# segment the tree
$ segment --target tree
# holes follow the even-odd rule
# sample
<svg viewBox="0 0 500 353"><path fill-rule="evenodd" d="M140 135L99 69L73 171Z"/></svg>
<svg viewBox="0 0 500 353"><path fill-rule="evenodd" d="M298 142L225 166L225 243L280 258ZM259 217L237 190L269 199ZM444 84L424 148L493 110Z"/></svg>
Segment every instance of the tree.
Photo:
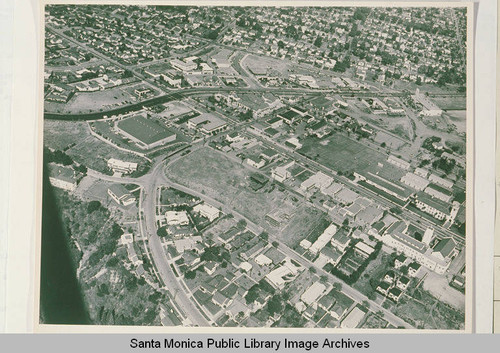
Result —
<svg viewBox="0 0 500 353"><path fill-rule="evenodd" d="M114 267L118 264L119 260L117 257L113 257L109 259L106 264L107 267Z"/></svg>
<svg viewBox="0 0 500 353"><path fill-rule="evenodd" d="M272 243L273 247L278 248L279 244L277 241L273 241Z"/></svg>
<svg viewBox="0 0 500 353"><path fill-rule="evenodd" d="M194 279L196 276L196 271L194 270L192 270L185 273L185 278L188 279Z"/></svg>
<svg viewBox="0 0 500 353"><path fill-rule="evenodd" d="M269 236L267 232L263 231L259 236L259 238L263 240L264 241L268 241Z"/></svg>
<svg viewBox="0 0 500 353"><path fill-rule="evenodd" d="M247 224L247 223L244 219L240 219L237 223L237 228L240 230L244 230L246 228Z"/></svg>
<svg viewBox="0 0 500 353"><path fill-rule="evenodd" d="M167 234L166 227L159 227L157 231L157 235L160 237L166 237L168 233Z"/></svg>
<svg viewBox="0 0 500 353"><path fill-rule="evenodd" d="M318 36L314 42L314 45L319 48L319 46L320 48L322 44L322 40L321 36Z"/></svg>
<svg viewBox="0 0 500 353"><path fill-rule="evenodd" d="M279 295L276 295L272 297L267 304L267 310L270 315L270 316L274 316L275 313L280 313L282 309L282 301Z"/></svg>
<svg viewBox="0 0 500 353"><path fill-rule="evenodd" d="M90 213L91 213L101 208L101 203L98 201L90 201L87 206L87 212Z"/></svg>

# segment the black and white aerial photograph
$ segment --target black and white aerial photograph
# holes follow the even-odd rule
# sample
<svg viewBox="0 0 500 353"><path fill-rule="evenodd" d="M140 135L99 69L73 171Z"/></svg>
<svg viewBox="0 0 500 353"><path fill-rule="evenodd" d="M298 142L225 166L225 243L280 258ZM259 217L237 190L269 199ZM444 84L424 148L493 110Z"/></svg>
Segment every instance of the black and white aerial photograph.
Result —
<svg viewBox="0 0 500 353"><path fill-rule="evenodd" d="M247 328L466 330L469 277L466 270L466 150L469 121L467 59L472 44L468 39L468 6L430 4L408 7L324 5L267 6L213 6L48 4L44 8L42 44L43 103L43 189L40 244L39 313L37 325L70 325Z"/></svg>

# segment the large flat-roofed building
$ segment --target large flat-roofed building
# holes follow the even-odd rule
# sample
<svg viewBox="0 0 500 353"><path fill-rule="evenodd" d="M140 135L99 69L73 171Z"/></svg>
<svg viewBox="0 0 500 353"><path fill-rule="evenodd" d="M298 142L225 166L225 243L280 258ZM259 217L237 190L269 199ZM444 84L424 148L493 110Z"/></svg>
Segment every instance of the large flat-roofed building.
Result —
<svg viewBox="0 0 500 353"><path fill-rule="evenodd" d="M48 168L49 170L49 180L52 186L71 192L75 190L77 186L78 182L78 177L75 171L70 167L61 166L54 164L49 164Z"/></svg>
<svg viewBox="0 0 500 353"><path fill-rule="evenodd" d="M423 190L429 185L429 181L425 178L416 174L409 172L406 175L401 178L401 182L402 182L410 187L419 191Z"/></svg>
<svg viewBox="0 0 500 353"><path fill-rule="evenodd" d="M413 193L413 191L402 185L399 185L380 176L369 172L363 173L363 175L359 174L355 172L354 175L369 184L384 192L401 200L406 201Z"/></svg>
<svg viewBox="0 0 500 353"><path fill-rule="evenodd" d="M292 167L295 163L295 161L291 161L284 164L274 168L271 171L271 177L279 182L283 182L287 179L291 177L291 173L288 168Z"/></svg>
<svg viewBox="0 0 500 353"><path fill-rule="evenodd" d="M175 68L184 72L191 71L196 69L198 65L194 62L190 60L184 60L174 59L170 61L170 64Z"/></svg>
<svg viewBox="0 0 500 353"><path fill-rule="evenodd" d="M450 202L453 196L452 192L448 189L443 187L436 184L429 184L427 188L423 191L426 193L442 201L446 202Z"/></svg>
<svg viewBox="0 0 500 353"><path fill-rule="evenodd" d="M390 163L402 169L407 170L410 168L410 163L404 160L393 155L390 155L387 160Z"/></svg>
<svg viewBox="0 0 500 353"><path fill-rule="evenodd" d="M227 122L223 120L212 114L204 113L189 120L187 124L188 128L193 129L197 129L206 135L214 135L225 130L228 126Z"/></svg>
<svg viewBox="0 0 500 353"><path fill-rule="evenodd" d="M121 134L135 142L141 149L150 149L176 140L176 134L165 127L162 123L145 118L139 115L132 117L117 122L116 127Z"/></svg>
<svg viewBox="0 0 500 353"><path fill-rule="evenodd" d="M114 172L129 173L133 172L133 171L137 170L137 163L122 161L114 158L110 158L107 163L108 167L114 171Z"/></svg>
<svg viewBox="0 0 500 353"><path fill-rule="evenodd" d="M302 182L300 188L305 191L307 191L313 188L317 188L321 190L325 189L333 182L333 178L327 175L322 172L319 172Z"/></svg>
<svg viewBox="0 0 500 353"><path fill-rule="evenodd" d="M424 192L418 192L415 199L415 206L422 211L431 215L438 220L442 220L450 214L450 208L451 208L450 204L432 196Z"/></svg>

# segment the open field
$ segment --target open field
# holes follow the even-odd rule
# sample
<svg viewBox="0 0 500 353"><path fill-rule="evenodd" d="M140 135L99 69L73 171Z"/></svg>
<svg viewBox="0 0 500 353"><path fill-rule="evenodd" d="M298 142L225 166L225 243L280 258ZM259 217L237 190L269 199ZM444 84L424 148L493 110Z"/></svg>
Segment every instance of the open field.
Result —
<svg viewBox="0 0 500 353"><path fill-rule="evenodd" d="M351 171L355 171L360 172L373 170L377 163L385 161L386 158L384 154L375 151L362 144L352 140L345 136L338 134L326 138L327 144L321 144L319 139L310 137L304 140L303 145L299 152L324 165L336 171L340 171L344 172Z"/></svg>
<svg viewBox="0 0 500 353"><path fill-rule="evenodd" d="M119 150L98 139L91 135L86 123L82 122L44 120L44 146L61 150L67 149L66 153L75 161L83 164L89 168L102 172L108 172L107 162L109 158L115 158L126 161L140 163L146 162L145 160L137 155Z"/></svg>
<svg viewBox="0 0 500 353"><path fill-rule="evenodd" d="M279 209L289 214L291 223L300 218L305 227L291 227L295 233L307 234L307 229L313 226L318 217L318 212L314 212L311 207L297 208L297 202L289 201L289 196L275 188L264 188L268 191L254 192L250 187L250 179L251 171L240 164L229 159L223 154L208 148L202 148L174 162L167 169L168 177L177 182L207 195L221 202L230 208L240 213L252 221L271 231L277 230L265 222L265 215L272 211ZM289 238L297 237L289 232L283 231L283 235Z"/></svg>
<svg viewBox="0 0 500 353"><path fill-rule="evenodd" d="M80 143L88 137L91 136L86 122L75 121L75 122L70 121L50 120L44 120L44 146L59 150L65 150L71 145Z"/></svg>
<svg viewBox="0 0 500 353"><path fill-rule="evenodd" d="M388 305L393 308L389 310L407 322L413 324L416 328L431 329L442 329L455 330L464 329L464 312L455 309L447 304L440 301L424 290L419 288L413 293L413 297L405 297L396 305L386 300L384 306Z"/></svg>

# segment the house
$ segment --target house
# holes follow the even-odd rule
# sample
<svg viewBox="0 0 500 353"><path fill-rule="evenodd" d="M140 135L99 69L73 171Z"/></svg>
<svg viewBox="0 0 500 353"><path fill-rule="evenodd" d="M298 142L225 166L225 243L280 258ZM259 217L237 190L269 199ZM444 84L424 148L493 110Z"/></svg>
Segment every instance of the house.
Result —
<svg viewBox="0 0 500 353"><path fill-rule="evenodd" d="M180 88L182 83L183 76L174 71L172 72L161 73L161 78L171 86L173 87Z"/></svg>
<svg viewBox="0 0 500 353"><path fill-rule="evenodd" d="M207 261L203 266L203 267L205 271L208 275L213 275L214 273L217 269L219 265L217 262L213 261Z"/></svg>
<svg viewBox="0 0 500 353"><path fill-rule="evenodd" d="M448 238L444 238L439 241L435 246L433 249L432 254L442 260L449 260L457 254L458 252L456 248L457 245L455 241L450 237Z"/></svg>
<svg viewBox="0 0 500 353"><path fill-rule="evenodd" d="M433 197L424 192L418 192L414 201L416 207L422 211L431 215L435 218L439 220L444 220L450 213L450 207L449 203Z"/></svg>
<svg viewBox="0 0 500 353"><path fill-rule="evenodd" d="M396 276L394 272L393 271L389 271L384 275L383 280L384 281L390 284L394 283Z"/></svg>
<svg viewBox="0 0 500 353"><path fill-rule="evenodd" d="M261 152L261 153L259 157L264 160L270 163L270 162L274 161L278 156L279 158L279 153L271 149L267 148Z"/></svg>
<svg viewBox="0 0 500 353"><path fill-rule="evenodd" d="M324 293L326 289L325 285L319 282L314 282L301 296L301 300L308 306L316 302Z"/></svg>
<svg viewBox="0 0 500 353"><path fill-rule="evenodd" d="M416 190L421 191L425 189L429 184L429 180L428 180L424 177L418 175L414 173L408 172L407 173L407 174L403 176L400 180L402 182L412 188Z"/></svg>
<svg viewBox="0 0 500 353"><path fill-rule="evenodd" d="M326 311L327 311L336 303L336 299L334 295L332 295L332 291L331 291L327 294L326 294L323 296L321 298L317 303L320 308Z"/></svg>
<svg viewBox="0 0 500 353"><path fill-rule="evenodd" d="M251 166L258 169L262 168L266 163L266 161L265 160L258 157L250 156L246 159L246 163Z"/></svg>
<svg viewBox="0 0 500 353"><path fill-rule="evenodd" d="M174 59L170 61L170 63L174 68L179 70L185 72L191 71L196 69L198 65L194 62L192 61L188 61L176 59Z"/></svg>
<svg viewBox="0 0 500 353"><path fill-rule="evenodd" d="M227 141L232 143L233 142L237 142L243 140L243 137L237 132L232 132L228 134L227 133L226 139Z"/></svg>
<svg viewBox="0 0 500 353"><path fill-rule="evenodd" d="M248 262L245 261L240 263L239 268L243 270L245 272L250 272L252 270L253 266Z"/></svg>
<svg viewBox="0 0 500 353"><path fill-rule="evenodd" d="M167 224L170 225L187 225L190 223L189 218L186 211L166 211L165 215Z"/></svg>
<svg viewBox="0 0 500 353"><path fill-rule="evenodd" d="M345 253L345 252L351 241L351 238L343 231L336 233L331 239L331 244L338 249L341 253Z"/></svg>
<svg viewBox="0 0 500 353"><path fill-rule="evenodd" d="M187 127L190 129L195 129L200 131L206 135L214 135L225 130L228 126L227 122L223 120L212 114L204 113L200 115L191 119L187 123Z"/></svg>
<svg viewBox="0 0 500 353"><path fill-rule="evenodd" d="M451 190L436 184L431 183L425 188L424 192L433 197L445 202L450 202L453 196L453 194Z"/></svg>
<svg viewBox="0 0 500 353"><path fill-rule="evenodd" d="M403 293L403 291L398 288L394 287L390 289L388 293L388 298L396 302L398 302Z"/></svg>
<svg viewBox="0 0 500 353"><path fill-rule="evenodd" d="M274 117L266 121L272 128L276 129L282 126L283 124L283 120L278 117Z"/></svg>
<svg viewBox="0 0 500 353"><path fill-rule="evenodd" d="M403 291L405 291L410 283L410 279L409 278L405 276L401 276L397 281L396 283L396 287Z"/></svg>
<svg viewBox="0 0 500 353"><path fill-rule="evenodd" d="M393 155L390 155L387 160L390 163L401 169L408 170L410 167L410 163L399 158Z"/></svg>
<svg viewBox="0 0 500 353"><path fill-rule="evenodd" d="M300 188L304 191L308 191L312 189L312 188L316 188L322 190L326 189L333 182L333 178L327 175L322 172L318 172L307 179L303 182L301 183Z"/></svg>
<svg viewBox="0 0 500 353"><path fill-rule="evenodd" d="M220 212L217 208L206 203L202 203L204 204L199 204L194 207L193 206L193 211L198 213L202 216L206 218L211 222L212 222L219 217L220 213Z"/></svg>
<svg viewBox="0 0 500 353"><path fill-rule="evenodd" d="M408 275L412 277L416 277L419 273L421 268L421 265L416 262L412 262L408 267Z"/></svg>
<svg viewBox="0 0 500 353"><path fill-rule="evenodd" d="M285 145L292 148L296 149L300 149L303 146L296 137L291 137L285 141Z"/></svg>
<svg viewBox="0 0 500 353"><path fill-rule="evenodd" d="M126 206L130 205L136 202L136 198L131 194L129 192L123 185L119 184L114 184L109 187L107 191L109 196L117 203L121 205Z"/></svg>
<svg viewBox="0 0 500 353"><path fill-rule="evenodd" d="M391 284L388 283L388 282L382 281L384 282L380 282L376 289L376 291L377 291L385 296L387 295L390 288L391 288Z"/></svg>
<svg viewBox="0 0 500 353"><path fill-rule="evenodd" d="M273 262L273 261L263 254L259 254L254 260L259 266L268 266L272 264Z"/></svg>
<svg viewBox="0 0 500 353"><path fill-rule="evenodd" d="M323 264L329 263L335 266L339 263L343 255L343 253L342 253L335 248L325 246L321 251L318 258L315 262L316 265L316 263L325 265Z"/></svg>
<svg viewBox="0 0 500 353"><path fill-rule="evenodd" d="M223 308L227 307L231 302L231 299L223 295L220 291L216 291L213 296L212 298L212 302L217 305Z"/></svg>
<svg viewBox="0 0 500 353"><path fill-rule="evenodd" d="M335 319L338 320L342 319L341 318L345 313L348 309L349 308L342 305L341 305L337 302L331 307L330 311L330 315Z"/></svg>
<svg viewBox="0 0 500 353"><path fill-rule="evenodd" d="M396 269L398 269L405 265L406 262L408 258L403 254L400 254L396 257L394 265Z"/></svg>

